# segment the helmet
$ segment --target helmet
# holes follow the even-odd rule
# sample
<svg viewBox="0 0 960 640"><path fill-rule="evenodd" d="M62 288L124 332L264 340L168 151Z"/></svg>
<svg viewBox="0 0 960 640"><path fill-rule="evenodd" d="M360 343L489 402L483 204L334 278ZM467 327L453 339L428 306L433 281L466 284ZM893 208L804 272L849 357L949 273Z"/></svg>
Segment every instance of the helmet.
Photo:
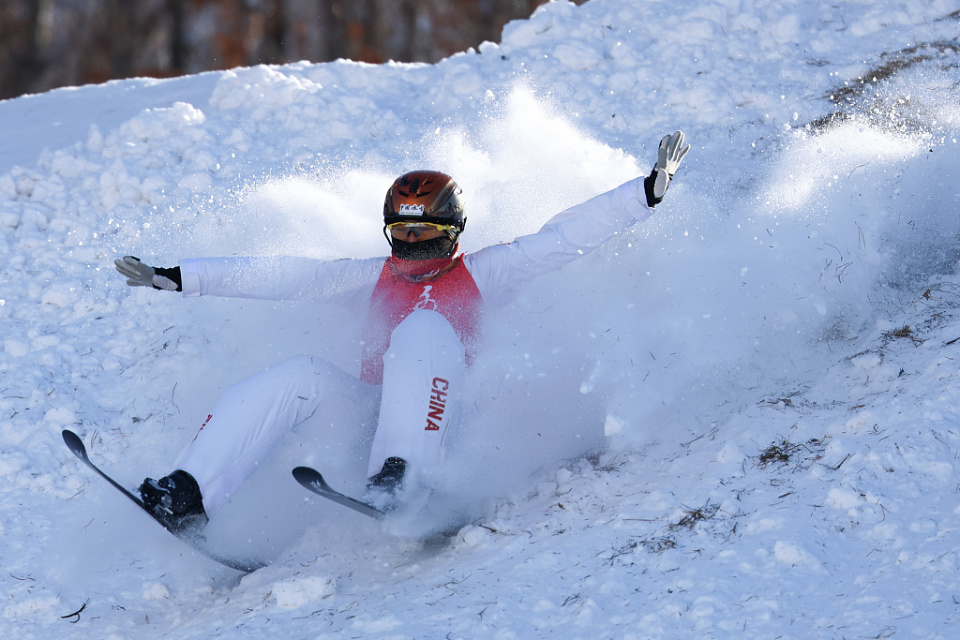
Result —
<svg viewBox="0 0 960 640"><path fill-rule="evenodd" d="M449 175L435 171L421 170L407 173L397 178L386 194L383 211L384 224L388 225L399 222L428 222L436 224L450 225L456 228L457 236L462 231L466 221L464 215L464 202L461 189Z"/></svg>

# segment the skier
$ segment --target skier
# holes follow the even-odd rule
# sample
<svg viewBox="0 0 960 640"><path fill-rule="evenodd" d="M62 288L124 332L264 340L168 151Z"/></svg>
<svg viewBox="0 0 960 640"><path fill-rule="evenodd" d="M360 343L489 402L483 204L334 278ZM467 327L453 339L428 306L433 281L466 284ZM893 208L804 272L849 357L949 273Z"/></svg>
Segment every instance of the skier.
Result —
<svg viewBox="0 0 960 640"><path fill-rule="evenodd" d="M467 254L460 254L458 240L466 224L462 190L450 176L434 171L415 171L401 176L388 188L383 209L384 232L392 251L388 258L324 261L301 258L214 258L181 260L176 268L154 268L130 255L114 261L129 285L182 292L186 297L206 295L282 300L321 300L366 307L359 379L320 359L304 355L291 358L227 388L199 431L174 464L174 471L158 480L147 478L138 490L145 504L177 530L200 528L220 509L286 431L309 418L333 394L380 392L380 411L368 464L367 500L387 510L396 506L401 487L429 484L430 474L442 459L446 432L457 421L466 366L478 347L480 319L484 305L501 298L519 284L561 266L590 251L652 214L689 149L680 130L661 139L655 166L649 176L636 178L551 218L538 232Z"/></svg>

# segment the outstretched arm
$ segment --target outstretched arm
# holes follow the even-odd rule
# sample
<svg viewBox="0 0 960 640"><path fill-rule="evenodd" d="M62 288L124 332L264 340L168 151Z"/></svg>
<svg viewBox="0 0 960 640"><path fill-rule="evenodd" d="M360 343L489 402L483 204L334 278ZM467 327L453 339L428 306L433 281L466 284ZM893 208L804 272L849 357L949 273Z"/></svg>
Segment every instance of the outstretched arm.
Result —
<svg viewBox="0 0 960 640"><path fill-rule="evenodd" d="M353 307L368 300L383 265L383 258L325 261L293 257L209 258L180 260L180 266L169 268L154 268L131 255L115 260L116 269L127 279L127 285L182 292L186 297L207 295L227 297L278 300L325 301L349 307Z"/></svg>
<svg viewBox="0 0 960 640"><path fill-rule="evenodd" d="M657 161L649 176L637 178L555 215L536 233L520 237L508 244L495 245L465 256L464 261L483 297L490 300L537 276L560 267L592 251L653 213L652 207L662 200L673 176L690 147L684 144L683 132L678 132L664 137L660 142Z"/></svg>

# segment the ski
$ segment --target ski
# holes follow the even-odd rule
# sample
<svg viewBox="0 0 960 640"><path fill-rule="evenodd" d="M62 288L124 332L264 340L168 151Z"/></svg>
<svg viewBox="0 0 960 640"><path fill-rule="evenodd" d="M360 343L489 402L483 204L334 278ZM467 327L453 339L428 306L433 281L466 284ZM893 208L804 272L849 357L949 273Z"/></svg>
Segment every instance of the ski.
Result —
<svg viewBox="0 0 960 640"><path fill-rule="evenodd" d="M382 519L385 513L373 505L348 496L334 489L326 482L321 474L313 468L301 466L293 469L292 473L295 479L304 487L317 494L372 518Z"/></svg>
<svg viewBox="0 0 960 640"><path fill-rule="evenodd" d="M438 509L437 504L430 501L438 495L431 491L423 491L413 503L406 503L395 510L388 511L369 503L346 495L331 487L317 470L309 467L300 466L292 470L293 477L303 486L314 493L369 517L385 522L389 514L390 524L388 528L393 534L403 537L419 539L425 550L438 550L449 544L459 531L473 520L456 502L441 501ZM432 503L432 508L427 510L428 501Z"/></svg>
<svg viewBox="0 0 960 640"><path fill-rule="evenodd" d="M250 573L267 565L266 564L253 561L242 561L224 557L213 552L203 546L201 538L196 535L190 536L174 530L164 521L154 515L141 499L116 481L92 462L80 437L70 430L63 430L62 434L64 442L73 454L92 470L114 487L173 535L207 557L229 568L245 573Z"/></svg>

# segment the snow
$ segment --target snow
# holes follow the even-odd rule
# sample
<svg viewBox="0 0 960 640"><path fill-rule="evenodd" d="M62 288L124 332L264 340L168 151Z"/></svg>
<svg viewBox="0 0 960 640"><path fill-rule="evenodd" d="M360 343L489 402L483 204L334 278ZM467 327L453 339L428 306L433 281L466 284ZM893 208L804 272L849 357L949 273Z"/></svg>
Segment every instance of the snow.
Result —
<svg viewBox="0 0 960 640"><path fill-rule="evenodd" d="M954 638L960 617L960 415L960 223L957 4L947 0L807 2L758 0L645 2L594 0L580 7L556 1L505 27L502 39L432 65L335 63L258 67L164 81L126 80L0 102L5 139L0 154L0 519L0 636L22 638L684 638L689 637ZM67 427L81 434L94 460L130 487L168 468L226 385L291 355L307 352L357 371L356 327L347 313L329 306L202 299L128 288L111 263L127 253L163 267L190 256L293 254L329 258L383 255L378 215L390 179L411 168L434 167L453 174L468 194L467 251L534 230L554 212L650 170L660 137L679 128L694 146L655 217L586 258L526 286L513 304L490 314L485 351L471 370L468 409L445 478L475 516L445 547L423 544L401 526L379 525L308 494L288 474L299 463L318 466L345 492L360 488L366 459L358 433L376 411L343 400L290 436L210 525L210 540L226 552L268 559L272 564L243 578L194 552L137 512L68 453L59 432Z"/></svg>

